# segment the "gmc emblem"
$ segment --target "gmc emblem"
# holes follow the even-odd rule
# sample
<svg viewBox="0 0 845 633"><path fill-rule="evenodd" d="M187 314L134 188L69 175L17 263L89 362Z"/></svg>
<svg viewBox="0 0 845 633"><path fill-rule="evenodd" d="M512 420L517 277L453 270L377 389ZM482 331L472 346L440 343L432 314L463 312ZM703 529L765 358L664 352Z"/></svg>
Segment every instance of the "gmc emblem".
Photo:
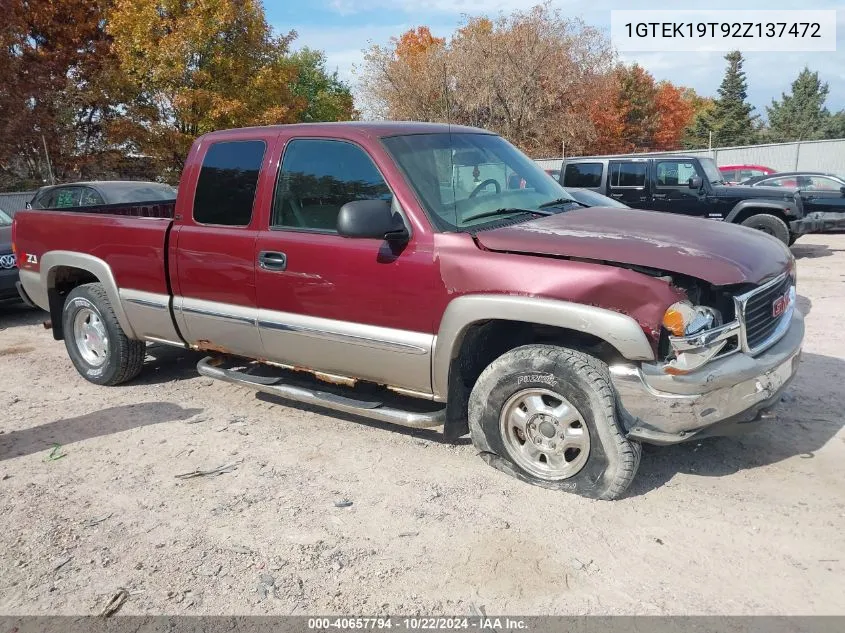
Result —
<svg viewBox="0 0 845 633"><path fill-rule="evenodd" d="M781 296L780 296L773 301L772 308L772 313L774 319L782 315L788 307L790 299L789 298L789 292L788 292Z"/></svg>

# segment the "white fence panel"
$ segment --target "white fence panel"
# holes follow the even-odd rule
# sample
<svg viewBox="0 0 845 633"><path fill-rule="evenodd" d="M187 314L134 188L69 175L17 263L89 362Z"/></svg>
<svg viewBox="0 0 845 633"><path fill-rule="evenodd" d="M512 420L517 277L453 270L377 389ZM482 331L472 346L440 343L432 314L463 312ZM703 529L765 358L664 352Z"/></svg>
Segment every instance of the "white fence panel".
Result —
<svg viewBox="0 0 845 633"><path fill-rule="evenodd" d="M832 140L810 141L721 148L710 150L694 150L670 152L656 152L642 153L641 156L666 156L671 155L712 156L719 166L730 165L752 164L767 166L779 171L818 171L834 173L845 176L845 138ZM535 161L545 169L560 169L563 158L546 158Z"/></svg>

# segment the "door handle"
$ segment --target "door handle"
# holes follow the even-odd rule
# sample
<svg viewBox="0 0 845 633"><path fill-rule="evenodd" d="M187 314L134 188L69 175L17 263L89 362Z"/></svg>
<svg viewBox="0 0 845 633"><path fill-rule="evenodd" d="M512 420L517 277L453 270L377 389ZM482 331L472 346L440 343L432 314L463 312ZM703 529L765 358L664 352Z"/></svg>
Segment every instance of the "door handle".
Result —
<svg viewBox="0 0 845 633"><path fill-rule="evenodd" d="M610 193L610 196L613 198L619 198L623 197L624 194L620 193Z"/></svg>
<svg viewBox="0 0 845 633"><path fill-rule="evenodd" d="M283 271L286 269L287 259L285 254L281 252L267 251L260 251L258 258L259 267L269 271Z"/></svg>
<svg viewBox="0 0 845 633"><path fill-rule="evenodd" d="M667 194L652 194L653 199L657 199L662 200L667 198Z"/></svg>

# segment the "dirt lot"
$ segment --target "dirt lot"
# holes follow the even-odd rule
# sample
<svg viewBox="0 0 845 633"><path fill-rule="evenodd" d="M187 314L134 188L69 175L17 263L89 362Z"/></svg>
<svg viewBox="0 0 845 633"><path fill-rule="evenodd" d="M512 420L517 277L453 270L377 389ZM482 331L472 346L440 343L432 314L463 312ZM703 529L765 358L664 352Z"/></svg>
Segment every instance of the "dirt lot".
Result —
<svg viewBox="0 0 845 633"><path fill-rule="evenodd" d="M845 359L845 235L804 237L798 244L800 309L807 314L808 335L800 374L780 408L781 419L740 439L717 439L668 448L646 448L639 475L625 500L597 503L520 483L483 464L467 440L452 446L431 432L416 432L285 406L242 388L201 378L193 371L198 355L153 347L143 378L125 387L99 388L78 377L60 344L39 324L45 315L16 306L0 307L0 614L97 614L120 586L131 592L120 614L469 613L482 606L489 613L554 614L845 614L845 433L843 426ZM177 474L235 463L236 469L217 476L179 480Z"/></svg>

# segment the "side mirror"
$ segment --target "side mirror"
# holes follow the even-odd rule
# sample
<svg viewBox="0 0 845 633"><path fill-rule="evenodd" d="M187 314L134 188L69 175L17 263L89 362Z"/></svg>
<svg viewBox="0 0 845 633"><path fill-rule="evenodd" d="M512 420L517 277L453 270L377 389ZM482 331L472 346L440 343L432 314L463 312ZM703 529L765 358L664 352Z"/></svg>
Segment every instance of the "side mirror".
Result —
<svg viewBox="0 0 845 633"><path fill-rule="evenodd" d="M409 238L409 233L400 215L393 212L391 200L357 200L344 204L338 213L337 226L338 234L344 237L381 239L392 242L406 242Z"/></svg>
<svg viewBox="0 0 845 633"><path fill-rule="evenodd" d="M32 209L32 206L31 202L27 202L25 205L25 208L28 209ZM845 187L843 187L843 190L845 190Z"/></svg>
<svg viewBox="0 0 845 633"><path fill-rule="evenodd" d="M688 181L688 185L690 189L697 189L701 188L702 184L702 179L699 177L691 177Z"/></svg>
<svg viewBox="0 0 845 633"><path fill-rule="evenodd" d="M840 188L840 192L844 197L845 195L845 186L841 187Z"/></svg>

